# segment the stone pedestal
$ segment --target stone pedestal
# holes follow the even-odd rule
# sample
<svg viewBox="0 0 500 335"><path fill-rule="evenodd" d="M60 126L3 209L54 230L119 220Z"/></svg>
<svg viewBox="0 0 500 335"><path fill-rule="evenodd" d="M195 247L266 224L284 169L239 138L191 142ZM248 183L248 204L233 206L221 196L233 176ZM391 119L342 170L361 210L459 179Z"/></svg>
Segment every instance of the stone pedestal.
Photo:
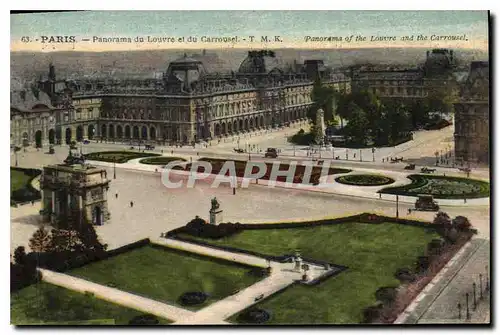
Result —
<svg viewBox="0 0 500 335"><path fill-rule="evenodd" d="M220 223L222 223L223 218L222 216L223 210L219 209L211 209L210 212L210 224L216 225Z"/></svg>

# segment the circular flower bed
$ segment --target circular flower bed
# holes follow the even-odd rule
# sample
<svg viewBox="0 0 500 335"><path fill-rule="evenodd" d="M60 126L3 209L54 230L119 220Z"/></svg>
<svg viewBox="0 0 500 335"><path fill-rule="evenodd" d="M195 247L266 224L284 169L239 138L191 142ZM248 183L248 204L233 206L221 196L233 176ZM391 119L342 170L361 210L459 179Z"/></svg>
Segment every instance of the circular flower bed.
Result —
<svg viewBox="0 0 500 335"><path fill-rule="evenodd" d="M384 193L411 196L417 196L421 194L434 196L435 198L446 199L456 199L489 197L490 189L489 183L479 180L456 177L435 176L421 175L411 175L407 177L413 182L411 184L397 187L386 188L380 191L380 193Z"/></svg>
<svg viewBox="0 0 500 335"><path fill-rule="evenodd" d="M185 159L177 157L170 157L163 156L159 157L153 157L142 159L138 162L142 164L155 165L165 165L173 161L186 161Z"/></svg>
<svg viewBox="0 0 500 335"><path fill-rule="evenodd" d="M348 175L339 177L334 180L337 182L343 184L351 185L356 186L374 186L387 185L395 182L395 180L386 176L369 174L357 174L353 175Z"/></svg>
<svg viewBox="0 0 500 335"><path fill-rule="evenodd" d="M270 313L265 310L261 309L254 308L248 310L241 313L238 318L240 322L245 323L262 323L267 322L270 318Z"/></svg>
<svg viewBox="0 0 500 335"><path fill-rule="evenodd" d="M185 306L189 306L198 305L204 303L208 297L208 295L202 292L187 292L183 294L182 294L179 299L180 303Z"/></svg>

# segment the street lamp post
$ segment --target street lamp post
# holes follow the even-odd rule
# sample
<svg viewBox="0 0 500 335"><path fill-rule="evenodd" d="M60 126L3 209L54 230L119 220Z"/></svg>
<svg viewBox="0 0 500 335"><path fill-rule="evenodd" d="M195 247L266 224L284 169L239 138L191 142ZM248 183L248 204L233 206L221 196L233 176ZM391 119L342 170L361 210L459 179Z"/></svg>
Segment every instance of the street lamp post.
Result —
<svg viewBox="0 0 500 335"><path fill-rule="evenodd" d="M15 152L15 166L18 167L18 154L16 150L14 148Z"/></svg>
<svg viewBox="0 0 500 335"><path fill-rule="evenodd" d="M372 159L373 157L373 162L375 162L375 148L372 148L372 157L373 155Z"/></svg>
<svg viewBox="0 0 500 335"><path fill-rule="evenodd" d="M362 160L362 151L360 148L359 152L360 156L360 163Z"/></svg>
<svg viewBox="0 0 500 335"><path fill-rule="evenodd" d="M116 179L116 158L114 158L113 161L113 179Z"/></svg>
<svg viewBox="0 0 500 335"><path fill-rule="evenodd" d="M399 197L400 196L396 195L396 218L399 218Z"/></svg>

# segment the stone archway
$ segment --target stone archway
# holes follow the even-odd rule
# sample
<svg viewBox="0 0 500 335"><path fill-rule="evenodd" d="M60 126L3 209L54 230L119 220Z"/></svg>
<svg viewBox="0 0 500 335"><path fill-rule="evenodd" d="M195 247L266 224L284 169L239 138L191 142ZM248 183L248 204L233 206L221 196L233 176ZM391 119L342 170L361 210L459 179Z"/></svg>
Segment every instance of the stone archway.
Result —
<svg viewBox="0 0 500 335"><path fill-rule="evenodd" d="M77 127L76 132L76 140L77 142L81 142L82 141L84 136L83 137L84 133L83 126L82 127L81 125Z"/></svg>
<svg viewBox="0 0 500 335"><path fill-rule="evenodd" d="M125 138L129 139L130 137L131 139L131 132L130 127L131 126L127 125L125 127Z"/></svg>
<svg viewBox="0 0 500 335"><path fill-rule="evenodd" d="M235 120L233 123L233 130L234 132L238 132L238 122Z"/></svg>
<svg viewBox="0 0 500 335"><path fill-rule="evenodd" d="M37 148L41 148L42 146L42 132L43 131L39 130L37 132L36 130L35 137L35 145Z"/></svg>
<svg viewBox="0 0 500 335"><path fill-rule="evenodd" d="M228 133L231 134L232 134L233 130L232 129L232 122L228 122L227 125L228 129Z"/></svg>
<svg viewBox="0 0 500 335"><path fill-rule="evenodd" d="M94 125L90 124L92 125L88 125L87 131L88 129L87 135L88 133L88 139L91 140L92 140L95 134L95 129Z"/></svg>
<svg viewBox="0 0 500 335"><path fill-rule="evenodd" d="M227 134L226 124L224 121L221 126L221 130L223 135Z"/></svg>
<svg viewBox="0 0 500 335"><path fill-rule="evenodd" d="M265 121L264 116L261 115L260 118L260 127L265 127Z"/></svg>
<svg viewBox="0 0 500 335"><path fill-rule="evenodd" d="M109 124L111 125L108 125L109 138L115 138L115 128L113 124Z"/></svg>
<svg viewBox="0 0 500 335"><path fill-rule="evenodd" d="M133 126L133 138L135 139L139 139L139 128L136 124L136 126Z"/></svg>
<svg viewBox="0 0 500 335"><path fill-rule="evenodd" d="M149 139L148 138L148 128L146 126L142 126L141 131L141 138L145 140Z"/></svg>
<svg viewBox="0 0 500 335"><path fill-rule="evenodd" d="M156 128L152 126L150 128L150 139L152 140L156 140Z"/></svg>
<svg viewBox="0 0 500 335"><path fill-rule="evenodd" d="M100 133L101 138L106 138L107 136L107 127L104 123L101 127L101 135Z"/></svg>
<svg viewBox="0 0 500 335"><path fill-rule="evenodd" d="M249 123L249 128L252 129L254 128L254 123L253 118L250 118Z"/></svg>
<svg viewBox="0 0 500 335"><path fill-rule="evenodd" d="M243 120L241 118L239 121L239 126L238 128L240 132L244 130Z"/></svg>
<svg viewBox="0 0 500 335"><path fill-rule="evenodd" d="M50 129L48 135L49 144L55 144L55 131L54 129Z"/></svg>
<svg viewBox="0 0 500 335"><path fill-rule="evenodd" d="M116 132L116 133L117 138L121 138L119 139L123 138L123 129L121 125L117 125Z"/></svg>
<svg viewBox="0 0 500 335"><path fill-rule="evenodd" d="M103 223L103 215L102 210L100 206L95 206L92 212L92 224L95 225L102 225Z"/></svg>
<svg viewBox="0 0 500 335"><path fill-rule="evenodd" d="M57 129L56 127L55 135L56 143L60 145L62 142L62 131L60 127L58 127Z"/></svg>
<svg viewBox="0 0 500 335"><path fill-rule="evenodd" d="M215 132L214 132L216 137L220 136L221 132L221 128L220 124L216 124L215 127Z"/></svg>
<svg viewBox="0 0 500 335"><path fill-rule="evenodd" d="M244 122L244 127L245 131L249 131L249 126L248 119L245 119Z"/></svg>
<svg viewBox="0 0 500 335"><path fill-rule="evenodd" d="M72 136L72 132L71 128L66 128L65 132L65 136L66 144L70 145Z"/></svg>

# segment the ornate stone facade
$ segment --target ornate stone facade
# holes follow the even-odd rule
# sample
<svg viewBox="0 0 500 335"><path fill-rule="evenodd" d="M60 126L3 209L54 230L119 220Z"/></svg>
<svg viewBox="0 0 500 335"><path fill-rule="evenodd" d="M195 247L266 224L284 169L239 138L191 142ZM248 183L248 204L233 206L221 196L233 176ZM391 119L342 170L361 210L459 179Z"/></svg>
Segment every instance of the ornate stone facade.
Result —
<svg viewBox="0 0 500 335"><path fill-rule="evenodd" d="M462 89L460 101L454 104L455 112L455 157L458 162L477 163L489 163L489 118L490 114L489 103L489 62L471 62L469 75Z"/></svg>
<svg viewBox="0 0 500 335"><path fill-rule="evenodd" d="M36 146L41 147L50 143L55 143L55 137L56 119L57 115L60 111L52 105L48 95L35 88L27 87L22 89L11 91L10 130L11 146Z"/></svg>
<svg viewBox="0 0 500 335"><path fill-rule="evenodd" d="M400 99L410 101L414 101L418 99L426 98L436 90L440 90L444 87L449 88L454 88L454 78L452 74L456 62L454 58L453 51L445 49L436 49L427 52L426 62L413 68L388 65L380 65L372 66L368 65L352 68L351 73L353 90L357 91L364 90L370 91L378 96L382 99Z"/></svg>
<svg viewBox="0 0 500 335"><path fill-rule="evenodd" d="M68 119L62 122L62 132L67 139L95 138L110 141L128 142L133 141L168 143L191 143L197 141L224 137L260 129L283 126L296 121L305 119L307 111L312 103L311 94L314 79L319 76L325 84L333 86L337 90L350 92L350 80L342 74L334 74L319 61L309 61L303 66L282 65L272 51L250 51L246 59L242 62L238 71L229 74L209 73L201 61L186 56L171 63L161 79L129 80L98 79L68 82L68 86L73 92L72 96L74 109Z"/></svg>
<svg viewBox="0 0 500 335"><path fill-rule="evenodd" d="M73 210L81 214L84 220L95 225L103 225L110 217L107 202L107 192L110 180L107 179L107 174L106 170L82 164L75 164L73 165L53 165L44 167L40 185L42 192L42 212L46 220L56 225L61 220L66 220Z"/></svg>

